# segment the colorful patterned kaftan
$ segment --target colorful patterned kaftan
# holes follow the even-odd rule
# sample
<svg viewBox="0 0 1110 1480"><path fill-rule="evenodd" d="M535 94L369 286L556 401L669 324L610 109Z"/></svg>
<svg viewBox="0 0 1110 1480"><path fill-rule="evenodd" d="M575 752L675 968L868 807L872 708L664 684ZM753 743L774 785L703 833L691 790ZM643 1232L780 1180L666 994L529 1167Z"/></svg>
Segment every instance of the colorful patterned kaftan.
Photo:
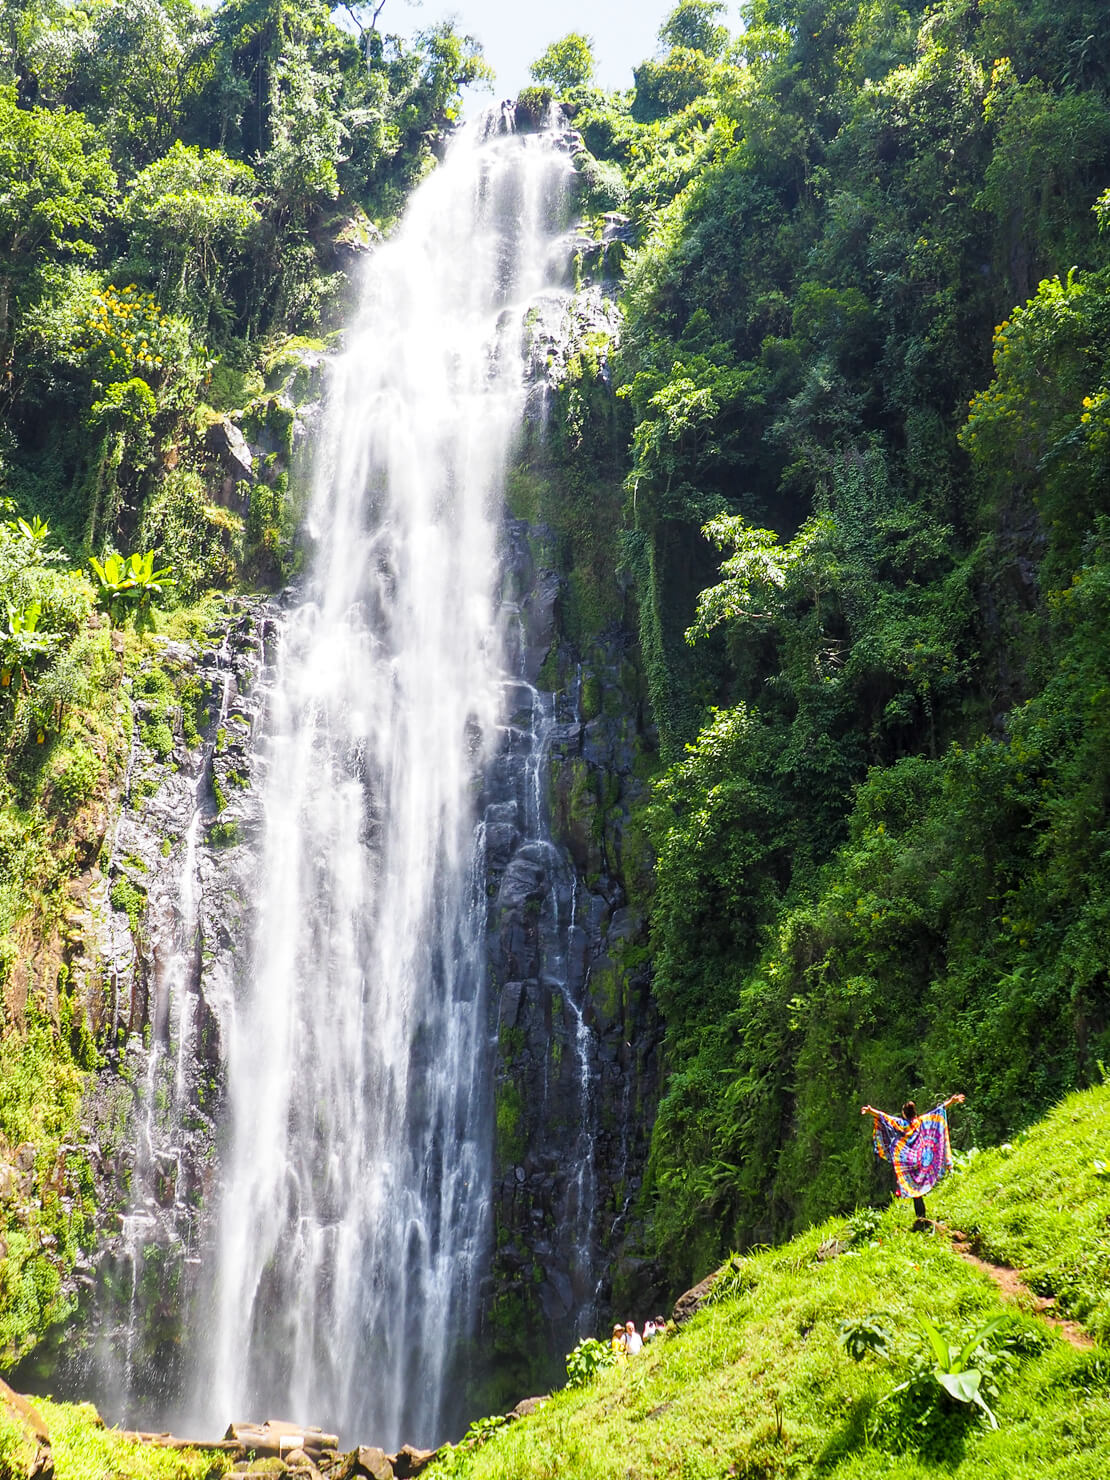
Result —
<svg viewBox="0 0 1110 1480"><path fill-rule="evenodd" d="M942 1104L911 1123L899 1117L874 1112L874 1148L877 1155L892 1164L896 1186L896 1195L902 1197L923 1197L952 1166L946 1107Z"/></svg>

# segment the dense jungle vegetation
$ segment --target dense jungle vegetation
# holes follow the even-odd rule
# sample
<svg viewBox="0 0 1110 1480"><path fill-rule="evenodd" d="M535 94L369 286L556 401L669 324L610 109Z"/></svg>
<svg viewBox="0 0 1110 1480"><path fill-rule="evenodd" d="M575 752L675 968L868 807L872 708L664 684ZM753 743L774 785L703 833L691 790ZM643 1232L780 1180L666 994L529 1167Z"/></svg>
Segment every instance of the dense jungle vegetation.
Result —
<svg viewBox="0 0 1110 1480"><path fill-rule="evenodd" d="M665 764L645 819L657 858L649 907L655 995L666 1020L670 1078L654 1132L651 1173L655 1232L671 1277L698 1273L730 1242L768 1238L874 1195L877 1184L855 1106L965 1090L970 1137L997 1141L1075 1085L1098 1080L1110 1043L1107 701L1110 235L1110 32L1092 0L947 0L928 6L873 0L753 0L733 35L723 5L683 0L627 98L597 97L580 71L567 96L589 152L582 166L597 195L632 214L642 241L626 265L619 394L630 417L622 560L637 582L643 656Z"/></svg>
<svg viewBox="0 0 1110 1480"><path fill-rule="evenodd" d="M737 17L712 0L680 0L626 95L593 88L588 42L568 36L537 62L522 117L559 98L581 136L582 207L600 236L605 212L626 214L635 243L620 265L624 330L615 357L590 344L572 358L554 408L543 514L567 538L574 617L583 641L615 616L631 581L662 766L637 827L650 841L654 870L630 869L649 917L656 998L667 1025L668 1086L654 1130L648 1207L668 1280L702 1272L727 1247L779 1235L873 1196L878 1185L856 1106L965 1091L970 1137L996 1142L1072 1088L1097 1080L1110 1053L1108 786L1110 762L1110 37L1101 0L751 0ZM209 11L182 0L0 0L0 783L0 978L5 1006L0 1145L33 1144L44 1170L74 1122L81 1071L97 1061L88 1003L73 1001L66 938L69 881L95 863L126 742L118 696L132 644L155 602L187 606L217 588L281 582L294 565L291 415L280 388L342 322L350 258L393 220L483 66L477 45L444 27L405 47L360 6L341 30L321 0L229 0ZM36 1229L10 1223L4 1269L8 1351L55 1308L57 1269L30 1255ZM212 442L229 411L268 452L248 479L221 489ZM64 1252L82 1239L81 1207L61 1218L46 1200L41 1216Z"/></svg>

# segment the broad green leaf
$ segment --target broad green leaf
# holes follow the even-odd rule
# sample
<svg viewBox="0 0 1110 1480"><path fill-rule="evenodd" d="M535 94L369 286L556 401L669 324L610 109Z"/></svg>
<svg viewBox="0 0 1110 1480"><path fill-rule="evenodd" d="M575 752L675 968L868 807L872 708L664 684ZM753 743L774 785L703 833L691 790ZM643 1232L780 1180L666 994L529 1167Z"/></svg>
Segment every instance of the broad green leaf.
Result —
<svg viewBox="0 0 1110 1480"><path fill-rule="evenodd" d="M943 1373L951 1370L951 1354L948 1345L932 1322L926 1316L920 1316L919 1322L929 1342L935 1356L939 1368Z"/></svg>
<svg viewBox="0 0 1110 1480"><path fill-rule="evenodd" d="M974 1351L992 1335L1008 1319L1004 1313L994 1317L985 1324L968 1339L960 1350L951 1370L962 1370L968 1363Z"/></svg>
<svg viewBox="0 0 1110 1480"><path fill-rule="evenodd" d="M935 1372L936 1381L953 1397L963 1403L971 1403L976 1401L982 1376L978 1369L971 1368L960 1372Z"/></svg>

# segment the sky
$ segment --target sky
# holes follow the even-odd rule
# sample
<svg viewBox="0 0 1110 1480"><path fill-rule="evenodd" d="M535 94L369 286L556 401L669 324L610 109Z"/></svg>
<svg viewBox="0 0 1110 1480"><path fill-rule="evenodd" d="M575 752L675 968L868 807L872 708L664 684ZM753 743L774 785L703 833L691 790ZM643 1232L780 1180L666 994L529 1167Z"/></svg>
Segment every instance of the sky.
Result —
<svg viewBox="0 0 1110 1480"><path fill-rule="evenodd" d="M496 99L510 97L529 84L528 66L544 53L549 44L571 32L580 32L593 39L597 83L604 88L624 88L632 85L632 68L656 52L659 25L678 0L423 0L419 7L406 0L387 0L378 24L380 31L411 38L413 33L450 17L460 32L475 36L483 45L484 55L497 74L493 97L489 93L470 94L466 109L468 114Z"/></svg>

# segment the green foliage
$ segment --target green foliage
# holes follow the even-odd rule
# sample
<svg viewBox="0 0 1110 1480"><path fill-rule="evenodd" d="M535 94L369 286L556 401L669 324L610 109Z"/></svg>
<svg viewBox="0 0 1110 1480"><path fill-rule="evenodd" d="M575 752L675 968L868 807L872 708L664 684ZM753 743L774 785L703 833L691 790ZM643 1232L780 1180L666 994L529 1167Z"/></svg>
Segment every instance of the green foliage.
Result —
<svg viewBox="0 0 1110 1480"><path fill-rule="evenodd" d="M471 1423L458 1445L447 1444L441 1449L437 1467L441 1476L461 1476L468 1472L467 1458L497 1435L509 1422L507 1415L495 1414L480 1418Z"/></svg>
<svg viewBox="0 0 1110 1480"><path fill-rule="evenodd" d="M103 220L116 184L106 150L98 146L95 132L79 114L42 108L21 109L13 86L0 88L0 236L5 266L0 282L6 295L13 283L12 274L31 269L37 252L89 253L92 249L85 233L93 233ZM4 298L0 335L6 335L11 304Z"/></svg>
<svg viewBox="0 0 1110 1480"><path fill-rule="evenodd" d="M872 1242L875 1238L882 1221L882 1215L874 1208L858 1208L847 1220L846 1228L851 1246L855 1247Z"/></svg>
<svg viewBox="0 0 1110 1480"><path fill-rule="evenodd" d="M28 1473L35 1459L34 1446L30 1442L21 1424L14 1418L3 1412L0 1416L0 1474L18 1476Z"/></svg>
<svg viewBox="0 0 1110 1480"><path fill-rule="evenodd" d="M74 809L93 796L99 785L103 770L101 758L85 744L79 741L68 751L61 751L53 761L50 778L51 787L69 809Z"/></svg>
<svg viewBox="0 0 1110 1480"><path fill-rule="evenodd" d="M573 32L550 44L542 56L532 63L529 69L530 75L535 83L548 83L560 94L589 85L594 72L593 43L590 38L580 33Z"/></svg>
<svg viewBox="0 0 1110 1480"><path fill-rule="evenodd" d="M110 902L114 908L127 914L132 934L137 937L141 935L141 929L146 909L146 892L125 875L120 874L112 885L109 895Z"/></svg>
<svg viewBox="0 0 1110 1480"><path fill-rule="evenodd" d="M159 557L173 573L172 596L177 601L195 601L205 590L232 585L243 560L244 518L233 511L208 502L208 491L201 477L191 469L183 467L168 470L157 492L148 501L136 533L138 544L159 550Z"/></svg>
<svg viewBox="0 0 1110 1480"><path fill-rule="evenodd" d="M845 1251L847 1227L838 1220L819 1225L784 1247L758 1250L730 1263L737 1277L723 1297L704 1307L669 1340L651 1345L634 1361L598 1371L587 1383L555 1393L541 1410L507 1427L491 1444L435 1462L429 1473L478 1480L521 1480L569 1472L585 1480L613 1480L633 1469L647 1480L675 1476L826 1474L837 1480L869 1480L895 1475L924 1480L1032 1480L1058 1470L1089 1480L1101 1477L1110 1425L1102 1351L1076 1352L1034 1317L1001 1308L994 1285L940 1239L911 1232L909 1209L900 1205L883 1214L875 1240ZM1061 1125L1072 1124L1084 1146L1102 1133L1103 1111L1087 1097L1075 1097L1036 1135L1040 1165L1066 1196L1083 1159L1058 1138ZM1035 1166L1031 1158L1008 1183L1030 1226L1050 1241L1056 1208L1024 1174ZM967 1206L990 1206L999 1171L967 1172ZM938 1372L964 1393L974 1385L998 1420L994 1429L974 1401L950 1395ZM926 1321L944 1345L943 1362L924 1333ZM1099 1238L1094 1219L1085 1236Z"/></svg>
<svg viewBox="0 0 1110 1480"><path fill-rule="evenodd" d="M506 1080L498 1089L495 1112L496 1146L499 1162L504 1166L510 1165L519 1159L524 1150L525 1140L522 1119L524 1112L524 1102L518 1086L511 1080Z"/></svg>
<svg viewBox="0 0 1110 1480"><path fill-rule="evenodd" d="M617 1359L611 1345L593 1338L585 1338L567 1355L566 1362L567 1386L571 1389L581 1387L588 1383L601 1371L615 1364Z"/></svg>
<svg viewBox="0 0 1110 1480"><path fill-rule="evenodd" d="M717 22L726 9L723 0L680 0L679 4L666 17L659 31L660 45L671 48L681 47L701 52L710 57L719 57L729 42L728 29Z"/></svg>
<svg viewBox="0 0 1110 1480"><path fill-rule="evenodd" d="M984 1344L1007 1319L1004 1315L994 1317L969 1335L952 1344L942 1335L929 1317L923 1314L917 1319L927 1342L927 1354L912 1361L910 1377L891 1392L885 1402L900 1396L903 1400L894 1422L899 1428L916 1430L922 1445L927 1446L938 1430L943 1430L951 1402L979 1407L993 1430L998 1428L997 1418L984 1397L984 1388L997 1398L997 1387L990 1374L993 1359Z"/></svg>
<svg viewBox="0 0 1110 1480"><path fill-rule="evenodd" d="M853 1361L859 1362L869 1355L888 1357L891 1351L892 1337L890 1332L880 1319L870 1315L842 1321L838 1337L839 1344Z"/></svg>
<svg viewBox="0 0 1110 1480"><path fill-rule="evenodd" d="M184 306L194 300L201 316L226 317L228 310L220 295L229 285L237 263L261 217L252 198L259 185L249 165L229 158L218 150L202 151L176 140L166 155L139 172L123 204L124 217L131 227L130 250L147 260L170 304Z"/></svg>
<svg viewBox="0 0 1110 1480"><path fill-rule="evenodd" d="M19 80L0 94L0 408L5 424L0 477L23 503L49 513L68 541L100 556L106 547L135 548L137 530L155 503L170 526L168 474L210 479L215 471L194 433L193 414L211 380L213 399L222 400L232 376L247 377L267 340L336 312L346 287L335 244L368 228L367 208L387 221L431 162L433 142L456 117L459 89L486 75L477 45L447 24L433 25L408 46L371 28L362 39L335 25L325 4L292 5L291 0L236 0L202 11L181 0L105 0L86 10L11 6L1 43L4 75ZM188 519L192 570L182 572L185 596L235 576L252 555L234 530L204 531Z"/></svg>
<svg viewBox="0 0 1110 1480"><path fill-rule="evenodd" d="M651 914L655 996L666 1018L669 1076L653 1135L647 1209L676 1285L726 1248L876 1197L882 1185L844 1105L966 1087L974 1139L1006 1135L1057 1094L1092 1075L1110 1030L1110 1003L1093 948L1106 910L1102 737L1106 454L1110 446L1103 183L1110 156L1106 65L1091 7L946 4L931 11L851 0L814 11L789 2L749 5L743 35L729 47L713 5L679 6L661 32L662 53L638 69L632 108L585 100L575 116L593 160L619 163L642 242L627 264L618 390L632 421L623 560L636 588L645 674L668 771L643 813L657 859Z"/></svg>
<svg viewBox="0 0 1110 1480"><path fill-rule="evenodd" d="M1092 199L1102 182L1110 147L1110 107L1100 93L1069 90L1058 95L1036 76L1021 84L1008 56L994 66L990 89L984 101L985 116L996 130L992 157L984 173L984 187L978 203L994 217L996 250L1013 269L1016 296L1023 299L1045 273L1075 262L1091 252L1093 222L1074 205L1085 196Z"/></svg>
<svg viewBox="0 0 1110 1480"><path fill-rule="evenodd" d="M712 60L701 51L677 45L660 61L644 61L634 72L635 94L632 106L632 116L639 122L651 122L679 112L709 92L713 69Z"/></svg>
<svg viewBox="0 0 1110 1480"><path fill-rule="evenodd" d="M4 1251L0 1259L0 1351L8 1366L33 1346L44 1330L73 1311L73 1299L63 1291L61 1273L89 1241L80 1198L70 1210L61 1203L56 1190L46 1191L45 1176L54 1166L62 1143L71 1138L76 1125L82 1080L69 1052L68 1042L59 1039L51 1023L32 1009L22 1031L9 1024L4 1030L0 1071L0 1145L29 1147L34 1160L32 1178L41 1195L20 1205L9 1199L4 1207Z"/></svg>
<svg viewBox="0 0 1110 1480"><path fill-rule="evenodd" d="M56 1472L64 1480L109 1480L125 1474L131 1480L210 1480L229 1471L232 1461L226 1454L203 1449L178 1451L167 1450L126 1438L118 1430L104 1427L91 1404L60 1404L48 1399L34 1399L50 1431Z"/></svg>

